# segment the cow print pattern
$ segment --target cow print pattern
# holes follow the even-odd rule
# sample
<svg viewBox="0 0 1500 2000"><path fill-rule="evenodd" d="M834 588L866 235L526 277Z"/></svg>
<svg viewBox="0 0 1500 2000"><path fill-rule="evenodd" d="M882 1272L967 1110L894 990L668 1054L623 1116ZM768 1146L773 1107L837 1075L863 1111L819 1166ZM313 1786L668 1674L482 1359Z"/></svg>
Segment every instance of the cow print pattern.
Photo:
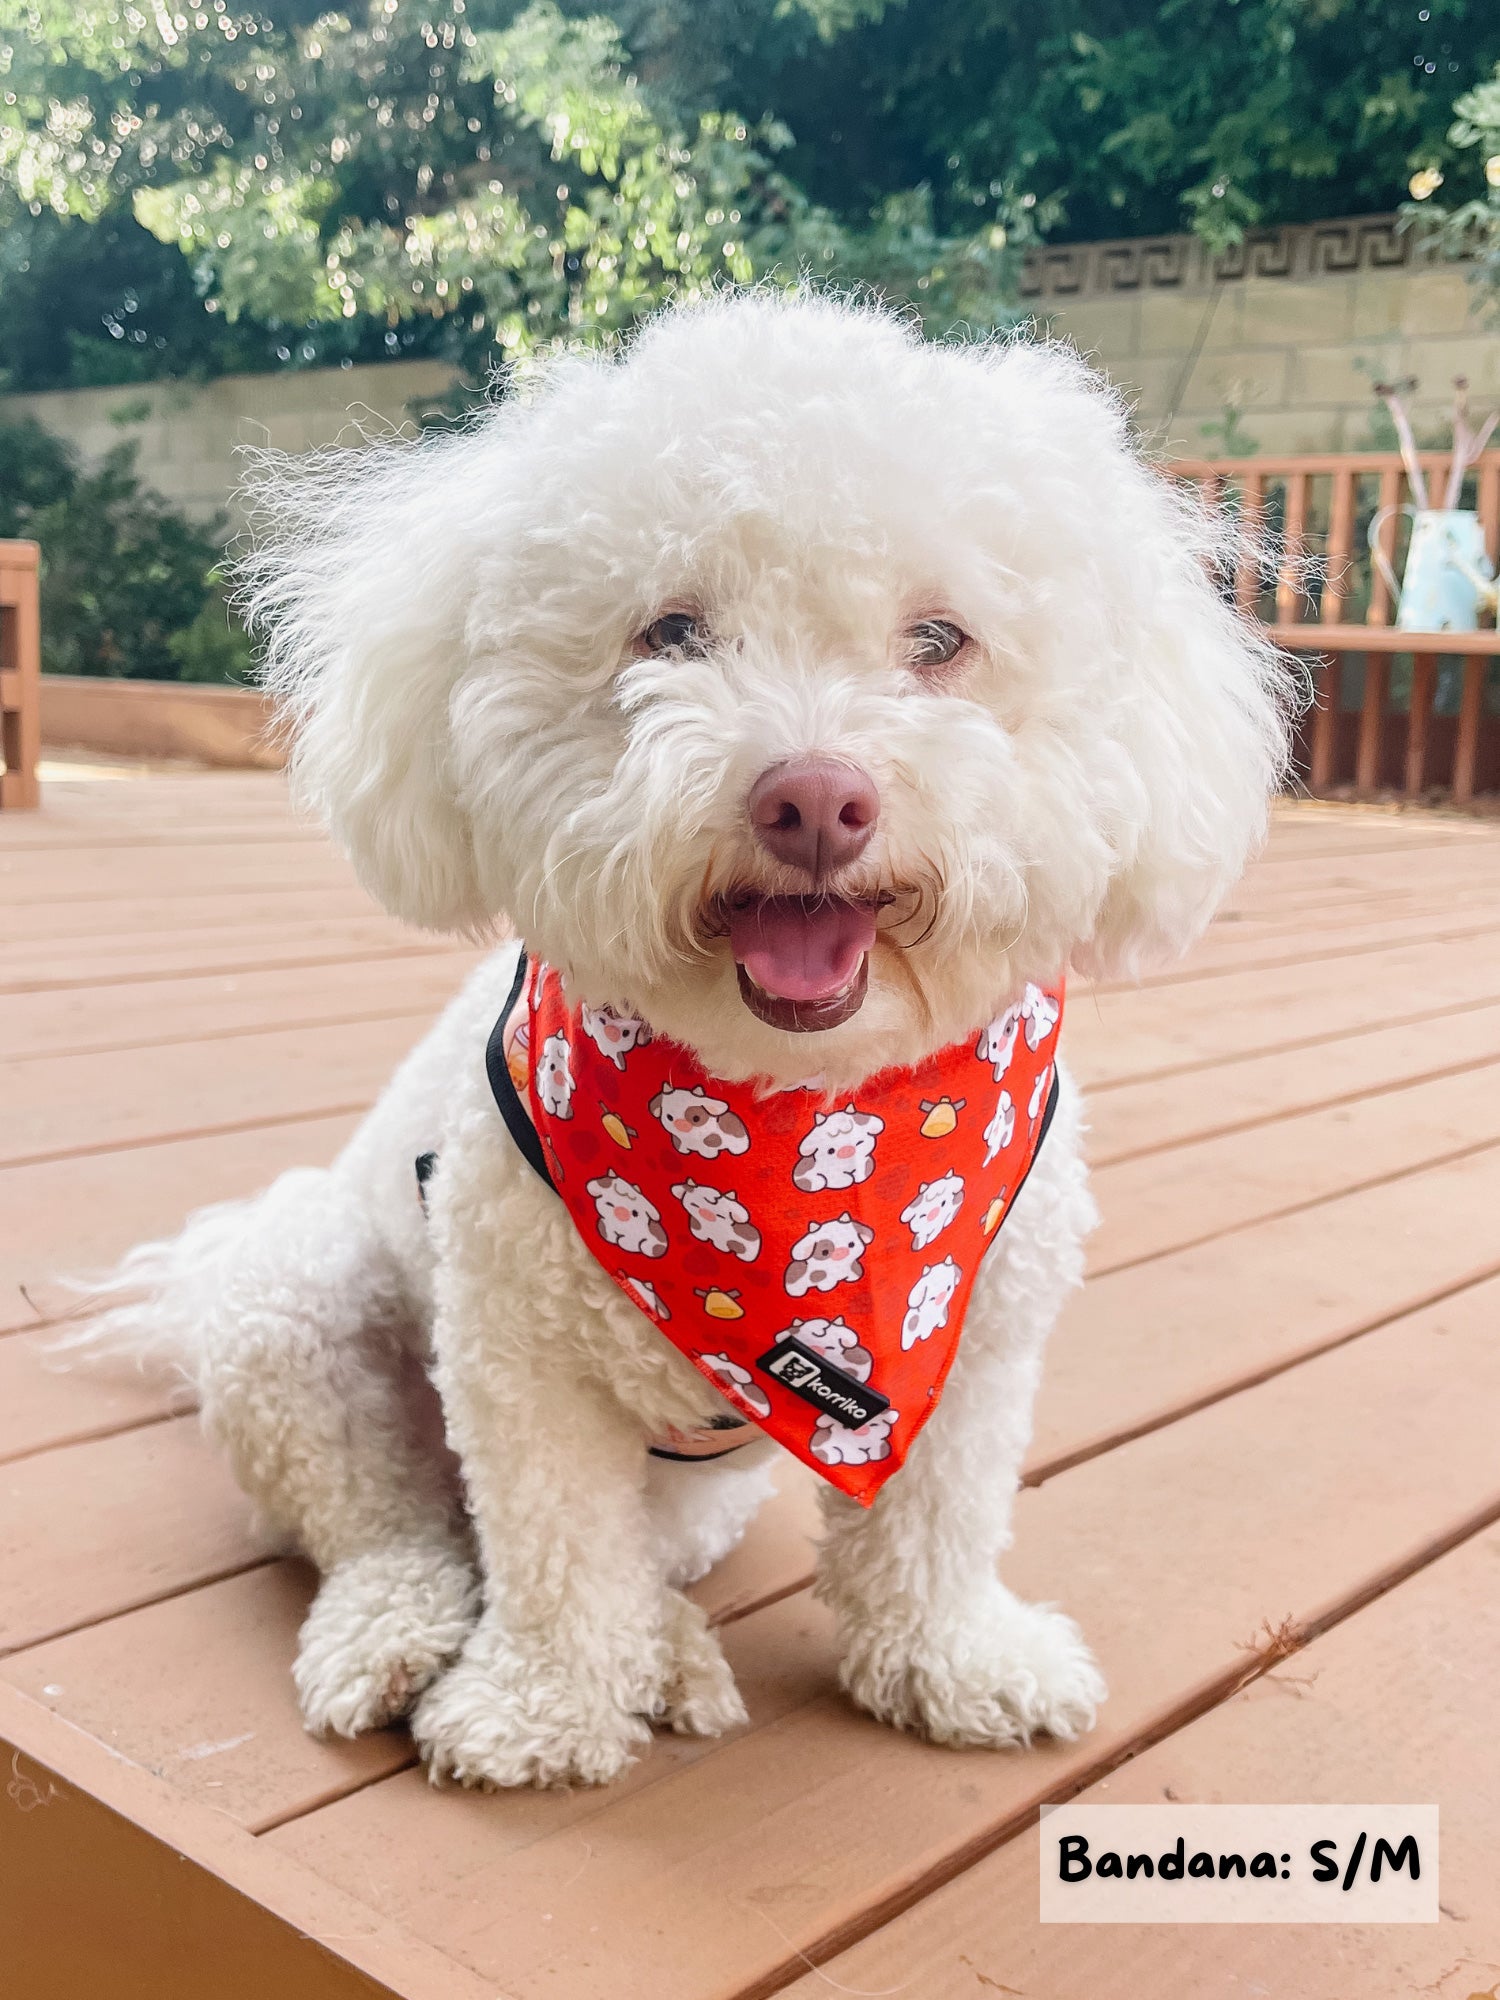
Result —
<svg viewBox="0 0 1500 2000"><path fill-rule="evenodd" d="M955 1352L974 1279L1032 1159L1054 1075L1062 995L1033 985L982 1030L916 1068L874 1079L853 1097L830 1102L815 1083L769 1094L707 1077L687 1050L659 1038L627 1005L568 1006L556 974L535 967L529 987L530 1108L557 1188L585 1242L620 1289L726 1400L840 1488L866 1503L898 1466L936 1403ZM796 1378L759 1365L789 1340L802 1358Z"/></svg>

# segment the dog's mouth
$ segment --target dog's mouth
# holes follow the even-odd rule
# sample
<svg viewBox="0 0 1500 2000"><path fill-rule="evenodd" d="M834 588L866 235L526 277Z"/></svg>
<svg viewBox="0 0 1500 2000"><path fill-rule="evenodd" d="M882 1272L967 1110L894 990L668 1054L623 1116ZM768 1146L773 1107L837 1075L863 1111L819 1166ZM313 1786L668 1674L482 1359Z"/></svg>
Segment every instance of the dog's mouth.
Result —
<svg viewBox="0 0 1500 2000"><path fill-rule="evenodd" d="M886 898L856 900L829 895L772 896L742 891L725 898L723 907L742 1000L756 1017L771 1026L798 1033L828 1030L850 1019L863 1005L868 985L869 954L875 942L877 914Z"/></svg>

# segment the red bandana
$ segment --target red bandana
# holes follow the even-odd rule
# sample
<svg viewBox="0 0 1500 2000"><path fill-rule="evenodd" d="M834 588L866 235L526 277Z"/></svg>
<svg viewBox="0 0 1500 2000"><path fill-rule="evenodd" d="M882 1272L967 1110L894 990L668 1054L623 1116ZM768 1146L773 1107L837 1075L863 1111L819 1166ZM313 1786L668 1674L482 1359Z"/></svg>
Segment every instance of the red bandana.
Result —
<svg viewBox="0 0 1500 2000"><path fill-rule="evenodd" d="M539 964L529 978L525 1027L506 1052L514 1083L528 1090L531 1130L515 1135L546 1173L599 1264L737 1410L840 1489L868 1505L936 1405L956 1351L977 1268L1034 1160L1055 1100L1054 1056L1064 990L1028 986L1022 1000L978 1034L913 1068L883 1072L841 1100L814 1083L769 1094L711 1078L685 1047L654 1038L647 1023L611 1008L570 1008L553 969ZM490 1053L496 1094L507 1111L497 1060L504 1015Z"/></svg>

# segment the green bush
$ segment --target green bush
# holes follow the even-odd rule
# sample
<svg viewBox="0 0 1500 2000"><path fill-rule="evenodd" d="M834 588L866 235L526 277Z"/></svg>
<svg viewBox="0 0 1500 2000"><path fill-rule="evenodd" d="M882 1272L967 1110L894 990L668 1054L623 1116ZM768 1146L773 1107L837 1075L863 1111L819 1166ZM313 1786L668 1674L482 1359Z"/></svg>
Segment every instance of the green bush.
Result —
<svg viewBox="0 0 1500 2000"><path fill-rule="evenodd" d="M210 532L194 523L138 478L137 445L123 440L92 467L85 467L71 445L30 418L0 423L0 536L34 539L40 546L43 671L78 675L236 682L249 677L250 642L227 610L219 585L220 551Z"/></svg>

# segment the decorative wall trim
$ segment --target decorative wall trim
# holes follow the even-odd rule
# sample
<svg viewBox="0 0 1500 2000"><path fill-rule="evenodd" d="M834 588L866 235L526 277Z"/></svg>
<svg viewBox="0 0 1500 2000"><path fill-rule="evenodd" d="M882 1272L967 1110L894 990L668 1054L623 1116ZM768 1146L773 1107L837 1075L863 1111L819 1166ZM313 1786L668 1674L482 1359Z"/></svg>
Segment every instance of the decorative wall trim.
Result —
<svg viewBox="0 0 1500 2000"><path fill-rule="evenodd" d="M1150 291L1206 289L1211 283L1253 278L1314 279L1325 276L1394 269L1426 261L1426 253L1417 253L1410 232L1398 232L1396 215L1383 214L1248 231L1242 243L1216 255L1199 239L1188 234L1071 244L1044 244L1026 253L1020 284L1022 298L1066 301Z"/></svg>

